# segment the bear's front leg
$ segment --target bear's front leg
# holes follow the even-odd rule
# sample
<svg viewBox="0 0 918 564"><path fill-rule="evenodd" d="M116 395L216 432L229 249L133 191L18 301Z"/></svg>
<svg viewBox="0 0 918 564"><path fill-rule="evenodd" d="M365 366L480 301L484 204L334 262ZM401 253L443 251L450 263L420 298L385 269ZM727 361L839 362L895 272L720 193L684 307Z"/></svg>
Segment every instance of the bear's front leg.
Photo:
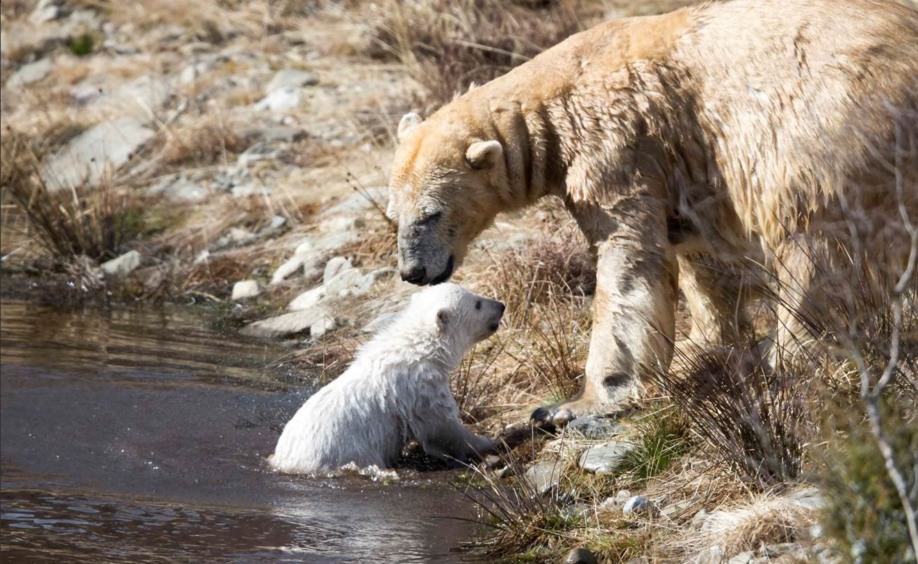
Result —
<svg viewBox="0 0 918 564"><path fill-rule="evenodd" d="M574 418L587 414L612 410L632 393L645 375L652 370L667 370L672 359L675 328L675 314L678 296L678 268L675 252L668 239L664 204L661 200L644 195L634 194L604 206L568 204L584 233L597 248L597 288L593 303L593 324L584 385L577 396L565 402L537 409L531 416L535 423L544 426L562 425Z"/></svg>

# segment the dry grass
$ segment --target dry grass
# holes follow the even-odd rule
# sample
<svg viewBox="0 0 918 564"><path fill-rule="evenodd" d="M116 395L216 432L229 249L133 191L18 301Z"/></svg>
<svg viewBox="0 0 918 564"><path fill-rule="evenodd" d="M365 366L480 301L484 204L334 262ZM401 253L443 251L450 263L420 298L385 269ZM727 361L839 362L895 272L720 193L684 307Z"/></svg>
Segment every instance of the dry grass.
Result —
<svg viewBox="0 0 918 564"><path fill-rule="evenodd" d="M2 178L0 182L8 195L19 207L27 220L29 233L49 255L65 261L84 256L98 260L114 257L125 249L126 245L143 235L145 231L143 215L146 202L139 198L131 197L114 185L112 178L104 178L100 186L79 186L72 189L53 192L46 186L39 173L39 157L34 146L23 136L9 128L3 137L2 150Z"/></svg>
<svg viewBox="0 0 918 564"><path fill-rule="evenodd" d="M522 327L529 324L534 308L539 305L560 301L572 304L583 304L577 299L592 295L595 288L595 265L587 245L579 231L569 225L552 235L547 230L536 235L532 243L508 250L490 257L490 263L476 279L476 289L484 293L500 297L507 306L505 318L510 327Z"/></svg>
<svg viewBox="0 0 918 564"><path fill-rule="evenodd" d="M502 0L415 0L408 2L388 0L367 10L366 18L371 28L375 48L370 53L380 58L398 61L407 67L415 79L429 90L433 102L438 105L450 100L456 93L464 91L474 83L481 84L499 76L581 29L586 16L583 4L579 1L513 2Z"/></svg>
<svg viewBox="0 0 918 564"><path fill-rule="evenodd" d="M716 453L756 487L767 489L798 477L803 467L804 445L809 435L808 378L787 366L775 371L754 355L740 350L686 352L684 348L671 370L654 372L653 379L679 407L689 420L693 429Z"/></svg>
<svg viewBox="0 0 918 564"><path fill-rule="evenodd" d="M764 495L727 510L713 512L707 519L703 529L678 539L682 549L699 551L712 546L719 546L729 558L745 551L758 550L761 546L797 541L806 536L807 529L818 521L818 507L787 496Z"/></svg>

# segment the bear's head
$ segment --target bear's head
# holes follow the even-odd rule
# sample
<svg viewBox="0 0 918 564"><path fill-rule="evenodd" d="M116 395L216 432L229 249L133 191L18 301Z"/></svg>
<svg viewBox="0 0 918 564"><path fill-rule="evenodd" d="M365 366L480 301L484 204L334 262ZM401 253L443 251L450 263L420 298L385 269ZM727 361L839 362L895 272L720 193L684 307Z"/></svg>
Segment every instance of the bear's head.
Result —
<svg viewBox="0 0 918 564"><path fill-rule="evenodd" d="M412 298L411 307L417 314L410 317L423 319L426 326L434 327L437 334L455 344L459 352L463 352L474 344L487 338L496 332L505 309L504 303L483 297L452 283L444 283L415 293Z"/></svg>
<svg viewBox="0 0 918 564"><path fill-rule="evenodd" d="M480 138L472 129L474 121L453 108L448 114L443 110L425 123L415 112L402 117L398 130L399 147L395 156L390 183L390 198L387 215L398 224L399 271L403 280L416 285L438 284L447 280L464 259L469 245L494 219L504 206L499 192L506 185L502 145L497 141Z"/></svg>

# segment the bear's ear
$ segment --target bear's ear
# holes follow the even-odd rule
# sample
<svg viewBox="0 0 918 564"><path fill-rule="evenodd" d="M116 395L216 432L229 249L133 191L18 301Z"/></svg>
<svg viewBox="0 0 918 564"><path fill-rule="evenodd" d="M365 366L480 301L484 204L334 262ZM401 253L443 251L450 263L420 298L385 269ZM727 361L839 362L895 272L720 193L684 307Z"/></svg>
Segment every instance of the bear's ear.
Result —
<svg viewBox="0 0 918 564"><path fill-rule="evenodd" d="M423 119L418 113L413 111L404 115L400 120L397 132L397 139L399 143L403 142L409 133L422 123Z"/></svg>
<svg viewBox="0 0 918 564"><path fill-rule="evenodd" d="M450 321L451 315L447 309L440 309L437 313L437 323L438 327L441 332L445 330Z"/></svg>
<svg viewBox="0 0 918 564"><path fill-rule="evenodd" d="M390 194L390 197L387 206L386 211L386 215L388 219L394 222L398 222L398 218L397 203L396 205L394 194Z"/></svg>
<svg viewBox="0 0 918 564"><path fill-rule="evenodd" d="M492 167L502 155L503 149L500 143L494 140L488 141L478 141L469 146L466 153L466 158L472 169L481 170Z"/></svg>

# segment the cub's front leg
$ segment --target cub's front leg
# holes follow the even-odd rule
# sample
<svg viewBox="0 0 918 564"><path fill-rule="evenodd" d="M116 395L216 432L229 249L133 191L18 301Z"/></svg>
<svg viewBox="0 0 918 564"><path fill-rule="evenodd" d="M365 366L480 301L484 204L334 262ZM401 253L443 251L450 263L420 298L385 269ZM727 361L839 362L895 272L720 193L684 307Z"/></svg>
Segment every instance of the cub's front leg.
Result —
<svg viewBox="0 0 918 564"><path fill-rule="evenodd" d="M674 250L667 237L666 209L663 201L646 194L634 193L605 204L568 204L585 235L597 249L597 288L593 303L592 331L584 385L577 396L561 403L537 409L531 417L539 425L560 425L585 414L612 410L635 391L637 386L649 371L668 369L673 353L678 282L678 267Z"/></svg>

